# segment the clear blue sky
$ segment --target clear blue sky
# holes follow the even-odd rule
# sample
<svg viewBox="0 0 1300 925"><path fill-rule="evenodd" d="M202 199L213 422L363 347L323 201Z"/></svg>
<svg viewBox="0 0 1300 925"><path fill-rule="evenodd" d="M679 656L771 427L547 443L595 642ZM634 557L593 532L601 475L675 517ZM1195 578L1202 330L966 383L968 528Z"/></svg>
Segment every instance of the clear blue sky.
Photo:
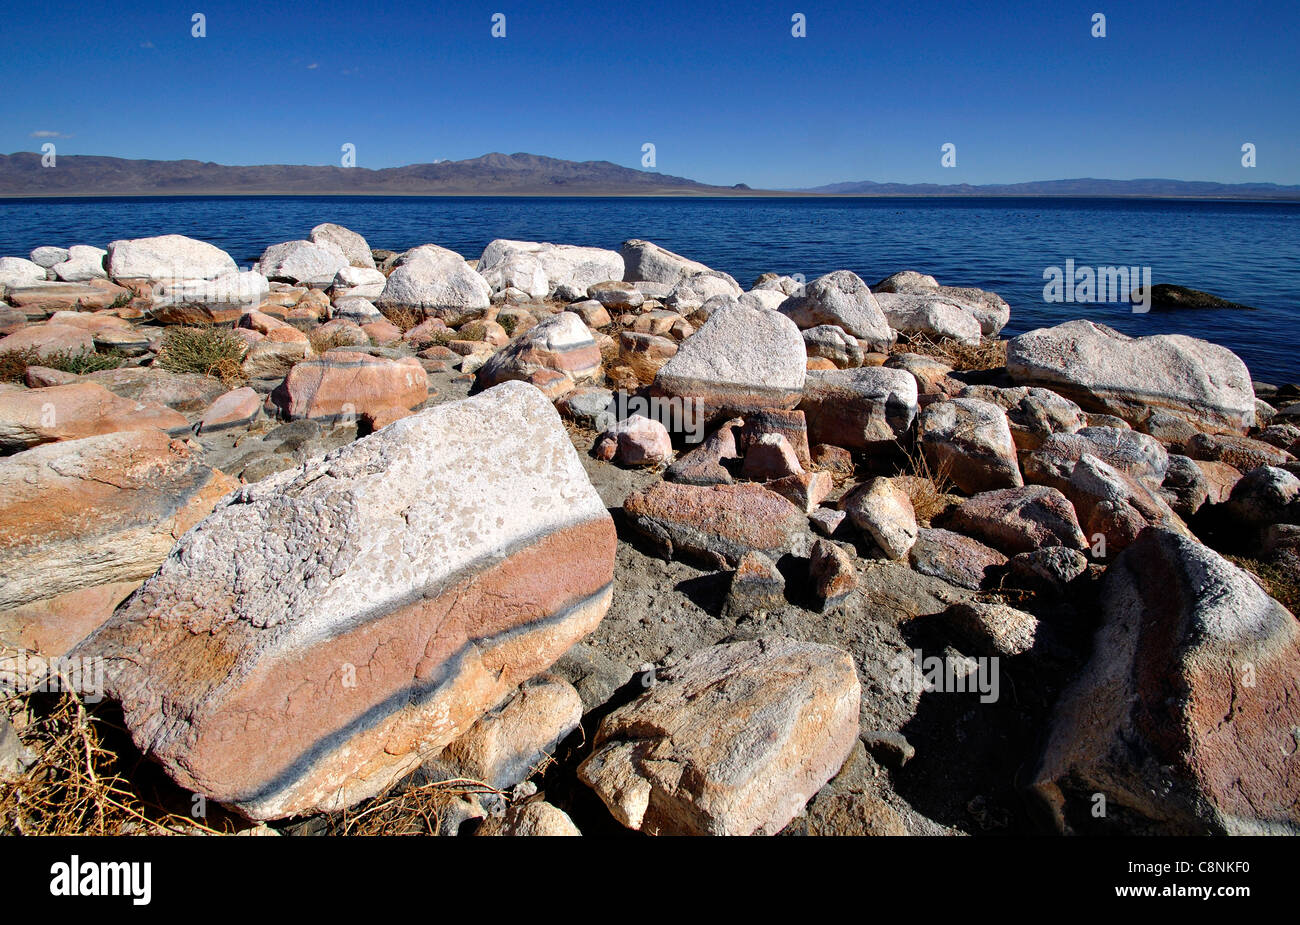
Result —
<svg viewBox="0 0 1300 925"><path fill-rule="evenodd" d="M287 163L337 164L342 143L356 144L358 166L381 167L520 151L639 167L643 142L657 145L657 170L713 183L785 188L855 180L980 183L1093 176L1300 183L1300 2L1038 2L766 3L616 2L554 4L495 0L489 3L377 2L144 3L7 3L0 70L0 151L36 150L51 139L60 153L167 159L190 158L234 164ZM206 14L207 38L191 38L191 13ZM807 14L807 38L790 36L793 12ZM1257 168L1241 167L1242 142L1257 145ZM957 145L957 167L940 167L940 146ZM1091 37L1091 15L1107 15L1107 38ZM506 38L489 36L494 12L506 13Z"/></svg>

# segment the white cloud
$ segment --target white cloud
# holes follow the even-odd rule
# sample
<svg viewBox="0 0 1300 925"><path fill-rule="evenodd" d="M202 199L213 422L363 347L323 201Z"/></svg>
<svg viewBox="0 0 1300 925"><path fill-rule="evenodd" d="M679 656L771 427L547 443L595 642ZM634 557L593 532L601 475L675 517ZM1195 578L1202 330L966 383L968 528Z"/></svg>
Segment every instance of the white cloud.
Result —
<svg viewBox="0 0 1300 925"><path fill-rule="evenodd" d="M140 43L140 48L145 49L154 49L155 45L151 41L147 40Z"/></svg>
<svg viewBox="0 0 1300 925"><path fill-rule="evenodd" d="M307 69L314 70L319 68L319 63L313 62L307 66Z"/></svg>
<svg viewBox="0 0 1300 925"><path fill-rule="evenodd" d="M35 138L69 138L73 136L66 134L56 131L42 130L30 132L30 137Z"/></svg>

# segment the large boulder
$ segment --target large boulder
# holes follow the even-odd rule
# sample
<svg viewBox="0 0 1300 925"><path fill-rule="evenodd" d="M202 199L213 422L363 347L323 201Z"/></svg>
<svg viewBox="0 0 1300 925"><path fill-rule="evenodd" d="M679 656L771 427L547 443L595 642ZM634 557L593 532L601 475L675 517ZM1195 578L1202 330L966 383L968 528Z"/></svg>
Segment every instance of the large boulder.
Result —
<svg viewBox="0 0 1300 925"><path fill-rule="evenodd" d="M198 324L236 321L244 311L260 304L269 294L270 289L268 277L256 271L238 271L225 274L212 279L170 279L158 282L154 287L151 312L154 319L166 324Z"/></svg>
<svg viewBox="0 0 1300 925"><path fill-rule="evenodd" d="M867 449L881 447L895 441L910 429L916 417L918 405L917 380L905 370L876 367L863 367L845 370L808 372L798 407L805 414L810 442L827 444L852 449Z"/></svg>
<svg viewBox="0 0 1300 925"><path fill-rule="evenodd" d="M930 293L876 293L874 296L890 327L898 333L952 339L968 345L980 343L981 329L979 321L959 303Z"/></svg>
<svg viewBox="0 0 1300 925"><path fill-rule="evenodd" d="M506 347L489 357L476 374L479 387L489 387L508 380L528 381L545 370L561 373L576 381L592 378L601 371L601 352L590 331L574 312L560 312L547 318L520 335Z"/></svg>
<svg viewBox="0 0 1300 925"><path fill-rule="evenodd" d="M1092 659L1059 701L1050 737L1033 785L1049 804L1058 826L1065 831L1106 831L1105 822L1116 821L1127 830L1158 834L1300 834L1300 770L1294 758L1300 717L1300 623L1245 573L1199 542L1168 530L1147 529L1107 571L1101 591L1101 626L1094 641Z"/></svg>
<svg viewBox="0 0 1300 925"><path fill-rule="evenodd" d="M871 291L857 275L847 270L839 270L821 277L809 283L803 294L791 296L781 304L779 311L794 321L801 330L828 324L838 326L873 350L885 350L895 341L896 336Z"/></svg>
<svg viewBox="0 0 1300 925"><path fill-rule="evenodd" d="M656 684L639 698L608 715L597 729L593 752L579 768L579 777L593 788L622 825L653 835L772 835L778 833L839 770L857 739L861 689L852 657L836 647L771 637L702 649L656 675Z"/></svg>
<svg viewBox="0 0 1300 925"><path fill-rule="evenodd" d="M350 265L349 259L338 245L328 241L320 243L306 240L295 240L272 245L265 250L255 269L270 280L324 288L331 285L339 270Z"/></svg>
<svg viewBox="0 0 1300 925"><path fill-rule="evenodd" d="M1147 526L1160 526L1187 536L1193 536L1185 524L1156 491L1093 456L1085 455L1076 464L1070 479L1062 490L1073 506L1084 534L1093 541L1098 534L1106 538L1106 555L1114 555L1132 543Z"/></svg>
<svg viewBox="0 0 1300 925"><path fill-rule="evenodd" d="M437 317L452 326L480 317L490 305L491 290L484 278L471 268L459 254L429 243L403 253L389 277L377 304L381 307L403 307L421 310L426 316Z"/></svg>
<svg viewBox="0 0 1300 925"><path fill-rule="evenodd" d="M1023 461L1023 472L1027 482L1048 485L1063 490L1071 477L1079 460L1086 455L1090 455L1155 490L1161 486L1169 467L1169 452L1153 437L1136 431L1107 427L1084 427L1073 433L1054 433L1045 438L1037 449L1026 455Z"/></svg>
<svg viewBox="0 0 1300 925"><path fill-rule="evenodd" d="M1024 484L1017 460L1017 452L1004 411L996 405L976 399L960 398L929 405L919 416L917 428L918 440L931 469L946 474L961 491L973 493L1001 488L1014 488Z"/></svg>
<svg viewBox="0 0 1300 925"><path fill-rule="evenodd" d="M283 382L272 392L270 400L287 420L320 419L329 421L365 419L373 423L410 410L427 400L429 394L427 373L416 358L395 360L335 349L320 357L296 363L289 371Z"/></svg>
<svg viewBox="0 0 1300 925"><path fill-rule="evenodd" d="M332 244L342 252L351 266L374 270L376 267L370 246L362 235L343 226L331 223L324 223L314 227L309 234L309 241L316 244Z"/></svg>
<svg viewBox="0 0 1300 925"><path fill-rule="evenodd" d="M1009 555L1055 546L1084 550L1088 545L1082 532L1074 508L1059 490L1045 486L1024 486L980 493L963 502L953 511L949 526L956 531L973 536Z"/></svg>
<svg viewBox="0 0 1300 925"><path fill-rule="evenodd" d="M188 448L155 429L101 435L48 444L0 461L0 641L47 654L60 654L110 616L111 606L93 613L63 614L61 621L43 616L41 603L95 588L145 579L155 571L180 536L210 512L219 498L237 487L236 481L203 464Z"/></svg>
<svg viewBox="0 0 1300 925"><path fill-rule="evenodd" d="M1242 433L1255 423L1255 397L1247 366L1227 348L1183 335L1156 335L1132 338L1092 321L1075 320L1050 328L1038 329L1012 338L1007 347L1007 370L1019 383L1045 386L1071 399L1090 412L1116 415L1139 429L1155 412L1163 412L1208 432Z"/></svg>
<svg viewBox="0 0 1300 925"><path fill-rule="evenodd" d="M550 296L563 286L584 294L595 284L612 280L622 280L624 276L624 261L618 252L592 247L499 239L490 242L481 256L478 270L494 292L500 292L513 286L535 297Z"/></svg>
<svg viewBox="0 0 1300 925"><path fill-rule="evenodd" d="M652 388L658 395L699 400L708 420L717 420L757 410L773 408L789 409L797 406L806 377L806 354L800 330L788 318L773 312L732 304L715 311L699 330L681 344L676 354L657 372Z"/></svg>
<svg viewBox="0 0 1300 925"><path fill-rule="evenodd" d="M710 271L709 267L665 249L649 241L634 239L623 242L620 249L625 268L622 279L630 282L647 281L673 285L684 279Z"/></svg>
<svg viewBox="0 0 1300 925"><path fill-rule="evenodd" d="M79 381L63 385L0 393L0 452L15 452L41 444L125 431L161 429L175 436L189 432L190 423L182 414L153 401L135 401L119 397L93 381Z"/></svg>
<svg viewBox="0 0 1300 925"><path fill-rule="evenodd" d="M0 257L0 289L7 288L18 288L36 285L48 279L46 268L32 261L23 258L11 257Z"/></svg>
<svg viewBox="0 0 1300 925"><path fill-rule="evenodd" d="M120 703L135 743L183 786L258 819L336 810L383 791L457 738L524 681L539 673L597 625L611 601L615 529L551 404L532 387L508 382L479 396L427 409L317 460L241 488L181 539L157 573L73 655L105 658L105 691Z"/></svg>
<svg viewBox="0 0 1300 925"><path fill-rule="evenodd" d="M224 251L208 243L180 235L173 234L147 238L113 241L108 245L107 269L109 276L115 279L173 280L178 279L211 279L238 271L235 261Z"/></svg>
<svg viewBox="0 0 1300 925"><path fill-rule="evenodd" d="M108 276L103 264L108 252L103 249L86 245L73 245L69 250L69 258L49 268L57 279L68 282L84 282L93 279L104 279Z"/></svg>

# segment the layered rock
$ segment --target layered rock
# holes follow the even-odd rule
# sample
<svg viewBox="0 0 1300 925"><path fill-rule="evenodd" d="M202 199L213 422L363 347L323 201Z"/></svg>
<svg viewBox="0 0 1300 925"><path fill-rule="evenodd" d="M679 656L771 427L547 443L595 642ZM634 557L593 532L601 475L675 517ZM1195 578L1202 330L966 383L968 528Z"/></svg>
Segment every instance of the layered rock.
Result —
<svg viewBox="0 0 1300 925"><path fill-rule="evenodd" d="M799 536L806 532L806 514L785 498L757 484L713 485L707 486L660 482L643 491L634 492L625 500L623 508L630 525L649 539L661 554L670 557L681 554L721 568L732 567L750 550L757 550L776 557L790 550Z"/></svg>
<svg viewBox="0 0 1300 925"><path fill-rule="evenodd" d="M560 312L545 319L519 336L505 348L491 356L477 372L479 386L488 387L509 380L527 381L543 371L559 372L575 381L593 378L601 370L601 353L589 330L575 313Z"/></svg>
<svg viewBox="0 0 1300 925"><path fill-rule="evenodd" d="M80 592L140 581L152 574L182 534L211 511L218 499L238 486L234 480L200 462L190 451L155 428L51 443L0 461L0 641L49 654L60 654L108 617L116 600L103 601L83 593L80 607L41 606Z"/></svg>
<svg viewBox="0 0 1300 925"><path fill-rule="evenodd" d="M162 430L179 436L191 429L188 420L181 414L157 403L120 398L94 382L80 381L68 384L13 392L0 393L0 451L13 452L41 444L130 430Z"/></svg>
<svg viewBox="0 0 1300 925"><path fill-rule="evenodd" d="M917 414L918 396L916 379L906 371L879 367L866 367L851 370L808 372L798 408L805 414L810 441L852 449L869 449L892 443L909 430Z"/></svg>
<svg viewBox="0 0 1300 925"><path fill-rule="evenodd" d="M1294 759L1296 729L1300 726L1300 624L1245 573L1196 541L1162 529L1146 530L1107 571L1101 596L1102 624L1094 640L1092 660L1061 699L1034 786L1047 801L1061 830L1089 830L1097 793L1107 800L1106 818L1130 818L1129 830L1168 834L1300 834L1300 771Z"/></svg>
<svg viewBox="0 0 1300 925"><path fill-rule="evenodd" d="M637 700L610 713L597 729L594 751L579 768L579 777L596 791L613 814L625 826L653 835L771 835L781 831L819 789L838 771L857 739L861 690L852 658L846 652L827 646L776 637L707 648L658 673L656 685Z"/></svg>
<svg viewBox="0 0 1300 925"><path fill-rule="evenodd" d="M534 388L508 382L474 398L430 408L319 459L240 489L180 540L159 571L75 655L105 657L105 690L120 702L135 743L184 786L261 820L343 807L380 792L457 738L513 689L545 668L598 623L610 601L615 543L614 525L590 483L553 407Z"/></svg>

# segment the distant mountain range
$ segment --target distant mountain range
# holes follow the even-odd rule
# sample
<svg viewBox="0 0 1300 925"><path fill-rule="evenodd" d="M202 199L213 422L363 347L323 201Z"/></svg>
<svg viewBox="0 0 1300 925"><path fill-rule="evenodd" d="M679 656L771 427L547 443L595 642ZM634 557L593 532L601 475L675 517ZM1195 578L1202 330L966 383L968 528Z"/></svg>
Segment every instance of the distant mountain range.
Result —
<svg viewBox="0 0 1300 925"><path fill-rule="evenodd" d="M872 181L843 182L794 191L809 194L872 196L924 196L947 197L959 196L1060 197L1116 197L1286 199L1300 199L1300 185L1286 186L1270 183L1249 183L1227 184L1204 181L1188 181L1165 179L1112 180L1089 178L1037 181L1008 184L970 185L879 183Z"/></svg>
<svg viewBox="0 0 1300 925"><path fill-rule="evenodd" d="M987 185L902 184L867 181L839 183L799 190L753 190L744 184L713 186L685 178L624 167L605 161L576 162L524 153L510 155L494 153L471 159L378 169L301 165L231 166L193 160L159 161L83 155L59 155L55 167L42 167L40 154L24 152L0 156L0 197L167 195L476 195L535 196L789 196L806 195L900 197L1166 197L1300 200L1300 186L1254 183L1230 184L1162 179L1108 180L1090 178Z"/></svg>
<svg viewBox="0 0 1300 925"><path fill-rule="evenodd" d="M0 157L0 196L203 195L241 194L496 195L570 196L575 195L733 195L739 188L715 187L679 177L627 168L605 161L576 162L524 153L509 155L493 153L476 158L381 169L299 165L230 166L192 160L162 161L79 155L58 155L55 167L42 167L39 154L23 152Z"/></svg>

